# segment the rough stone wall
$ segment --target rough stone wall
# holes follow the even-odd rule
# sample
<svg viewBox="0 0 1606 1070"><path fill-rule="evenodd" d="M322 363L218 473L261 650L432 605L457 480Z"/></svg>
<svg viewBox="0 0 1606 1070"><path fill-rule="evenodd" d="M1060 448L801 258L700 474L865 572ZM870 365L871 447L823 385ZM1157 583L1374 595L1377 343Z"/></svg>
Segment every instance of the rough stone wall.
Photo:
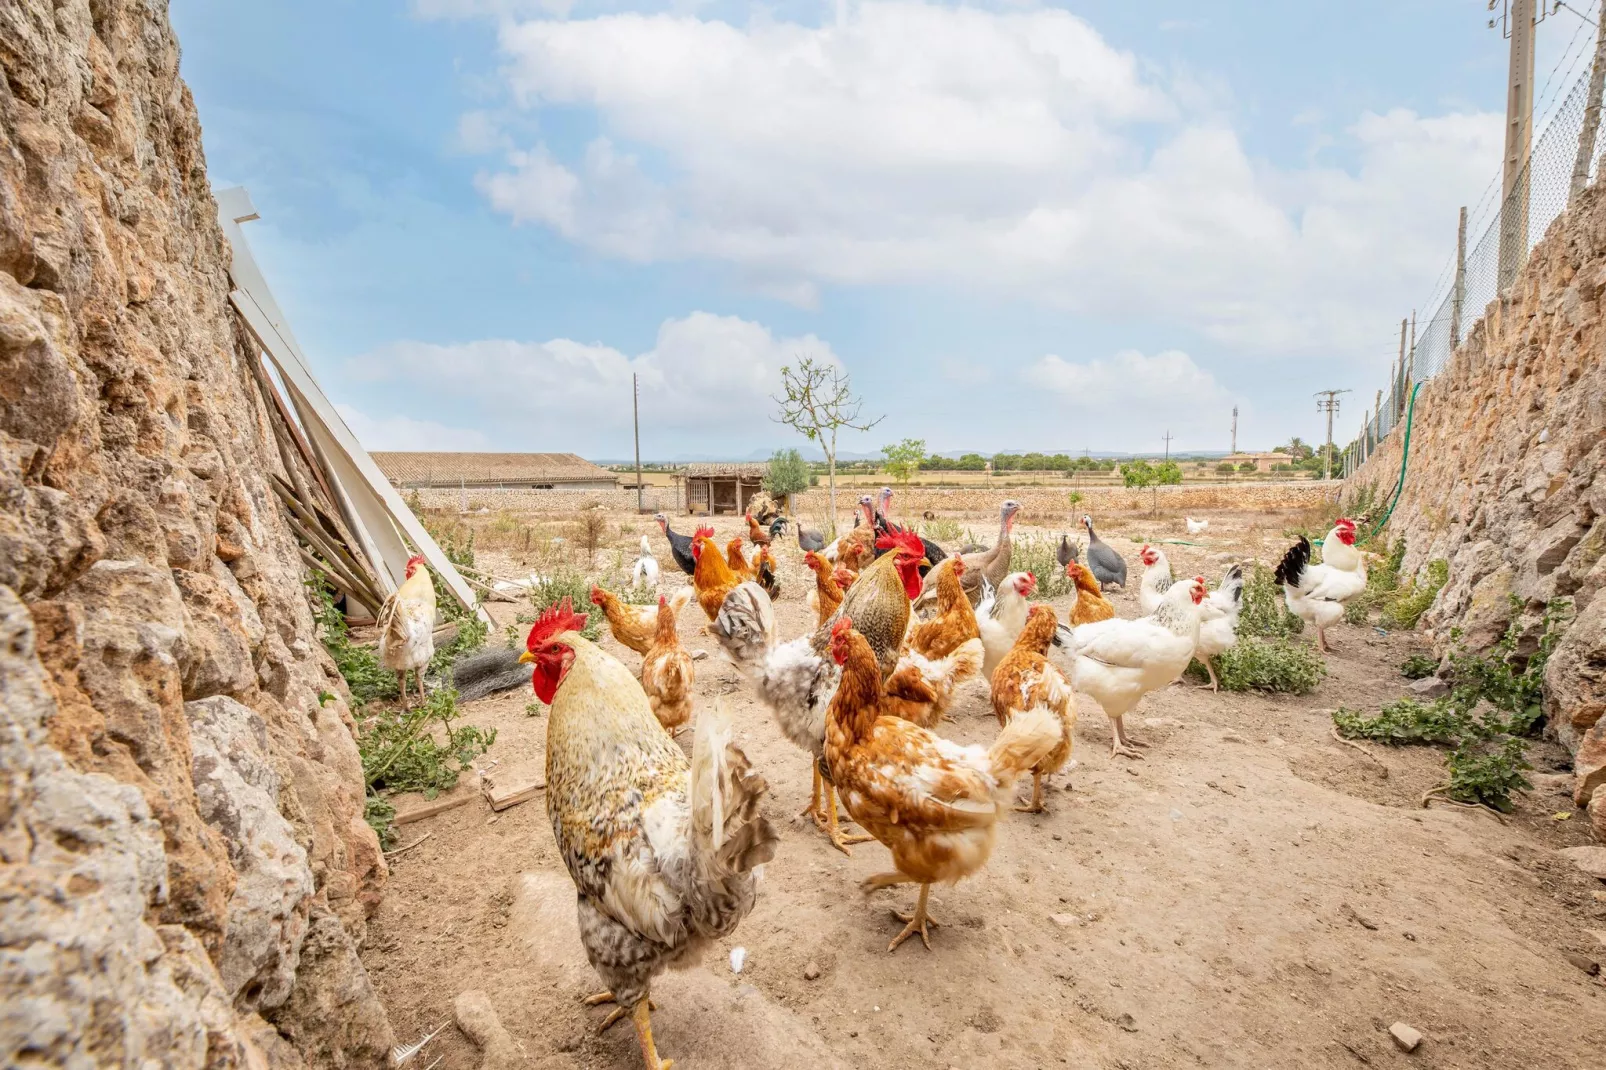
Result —
<svg viewBox="0 0 1606 1070"><path fill-rule="evenodd" d="M1549 724L1559 739L1576 752L1577 802L1589 806L1598 836L1606 834L1606 760L1606 598L1600 594L1606 575L1606 328L1602 320L1606 281L1606 198L1598 187L1589 189L1536 247L1506 301L1492 303L1440 376L1422 386L1416 402L1407 477L1386 534L1406 541L1405 567L1414 572L1436 557L1450 562L1449 580L1422 624L1442 649L1456 626L1477 649L1492 645L1508 629L1515 594L1528 651L1536 644L1547 603L1570 598L1575 615L1546 667ZM1348 500L1369 486L1379 496L1392 490L1400 472L1403 428L1397 428L1349 481Z"/></svg>
<svg viewBox="0 0 1606 1070"><path fill-rule="evenodd" d="M312 626L296 553L264 480L278 462L227 303L226 254L206 176L196 111L178 72L179 53L161 0L13 0L0 6L0 473L0 1008L0 1066L381 1066L393 1036L356 954L387 874L377 841L363 820L363 784L348 706Z"/></svg>

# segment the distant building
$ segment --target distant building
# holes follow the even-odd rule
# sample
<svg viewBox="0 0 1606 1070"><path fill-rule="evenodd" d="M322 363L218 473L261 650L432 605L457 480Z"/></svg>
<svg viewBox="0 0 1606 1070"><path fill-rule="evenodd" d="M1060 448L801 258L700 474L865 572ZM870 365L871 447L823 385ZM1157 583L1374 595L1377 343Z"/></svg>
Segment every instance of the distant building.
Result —
<svg viewBox="0 0 1606 1070"><path fill-rule="evenodd" d="M768 463L696 463L688 465L684 472L688 513L700 515L740 514L746 511L749 501L762 487L762 483L769 470Z"/></svg>
<svg viewBox="0 0 1606 1070"><path fill-rule="evenodd" d="M611 491L617 488L618 478L615 474L572 453L391 452L372 452L371 456L390 483L404 489L433 488Z"/></svg>
<svg viewBox="0 0 1606 1070"><path fill-rule="evenodd" d="M1292 459L1288 454L1277 452L1246 452L1231 454L1223 458L1221 463L1230 463L1239 467L1245 464L1251 464L1257 472L1271 472L1273 465L1291 463Z"/></svg>

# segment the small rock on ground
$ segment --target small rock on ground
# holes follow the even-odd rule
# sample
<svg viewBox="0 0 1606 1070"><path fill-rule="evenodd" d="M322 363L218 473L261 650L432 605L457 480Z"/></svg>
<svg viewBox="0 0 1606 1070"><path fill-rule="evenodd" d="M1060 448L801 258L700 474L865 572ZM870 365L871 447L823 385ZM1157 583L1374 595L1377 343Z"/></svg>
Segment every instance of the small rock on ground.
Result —
<svg viewBox="0 0 1606 1070"><path fill-rule="evenodd" d="M811 981L818 979L822 973L817 963L810 961L805 966L803 972L804 979Z"/></svg>
<svg viewBox="0 0 1606 1070"><path fill-rule="evenodd" d="M1423 1038L1421 1033L1405 1023L1397 1022L1390 1026L1389 1033L1398 1047L1403 1051L1408 1053L1415 1051L1421 1043Z"/></svg>
<svg viewBox="0 0 1606 1070"><path fill-rule="evenodd" d="M527 1064L514 1039L500 1021L487 994L479 990L468 990L458 995L454 1003L454 1016L459 1029L482 1051L480 1070L517 1070Z"/></svg>
<svg viewBox="0 0 1606 1070"><path fill-rule="evenodd" d="M1588 846L1578 846L1564 849L1558 852L1568 858L1583 872L1598 879L1606 880L1606 847Z"/></svg>
<svg viewBox="0 0 1606 1070"><path fill-rule="evenodd" d="M1431 676L1410 682L1407 686L1407 690L1417 697L1430 699L1441 697L1449 693L1450 687L1446 681L1436 676Z"/></svg>

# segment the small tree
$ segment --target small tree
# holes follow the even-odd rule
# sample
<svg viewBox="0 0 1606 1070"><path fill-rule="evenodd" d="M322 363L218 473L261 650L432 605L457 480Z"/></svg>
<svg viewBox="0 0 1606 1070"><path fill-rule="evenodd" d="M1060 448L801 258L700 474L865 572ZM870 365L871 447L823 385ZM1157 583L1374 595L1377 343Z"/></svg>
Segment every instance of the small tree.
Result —
<svg viewBox="0 0 1606 1070"><path fill-rule="evenodd" d="M764 489L778 502L783 502L789 495L802 492L810 485L811 472L807 463L796 449L777 450L770 459L768 471L764 480Z"/></svg>
<svg viewBox="0 0 1606 1070"><path fill-rule="evenodd" d="M1137 459L1120 466L1125 486L1129 488L1141 488L1153 485L1158 479L1157 469L1145 459Z"/></svg>
<svg viewBox="0 0 1606 1070"><path fill-rule="evenodd" d="M901 484L906 485L914 474L918 472L925 457L925 440L907 438L898 443L883 447L884 465L887 472Z"/></svg>
<svg viewBox="0 0 1606 1070"><path fill-rule="evenodd" d="M1155 468L1155 482L1159 485L1178 485L1183 481L1183 475L1180 467L1175 461L1166 461Z"/></svg>
<svg viewBox="0 0 1606 1070"><path fill-rule="evenodd" d="M880 422L882 417L867 420L862 415L862 399L853 396L849 375L838 366L806 355L795 365L782 366L783 396L772 398L781 410L775 419L799 432L807 439L818 444L825 454L828 470L831 536L835 536L837 524L835 475L838 433L844 428L866 432Z"/></svg>

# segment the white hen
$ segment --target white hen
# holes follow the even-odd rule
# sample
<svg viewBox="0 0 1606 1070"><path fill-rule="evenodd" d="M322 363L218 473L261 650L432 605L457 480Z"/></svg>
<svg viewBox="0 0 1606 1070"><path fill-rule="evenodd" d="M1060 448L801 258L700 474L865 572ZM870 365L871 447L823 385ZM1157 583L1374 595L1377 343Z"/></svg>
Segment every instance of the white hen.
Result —
<svg viewBox="0 0 1606 1070"><path fill-rule="evenodd" d="M1196 520L1190 517L1185 517L1186 529L1190 535L1197 535L1206 531L1209 527L1209 523L1208 519Z"/></svg>
<svg viewBox="0 0 1606 1070"><path fill-rule="evenodd" d="M989 682L998 665L1008 654L1024 628L1029 610L1028 599L1035 591L1037 582L1033 573L1018 572L1007 575L989 603L984 596L976 611L977 623L984 651L982 674Z"/></svg>
<svg viewBox="0 0 1606 1070"><path fill-rule="evenodd" d="M1167 556L1158 548L1145 544L1140 551L1140 560L1146 568L1140 584L1139 599L1140 614L1146 616L1152 614L1158 607L1164 595L1174 582L1174 575Z"/></svg>
<svg viewBox="0 0 1606 1070"><path fill-rule="evenodd" d="M643 535L640 541L640 551L632 572L632 585L656 587L659 579L659 566L651 550L647 537Z"/></svg>
<svg viewBox="0 0 1606 1070"><path fill-rule="evenodd" d="M381 607L376 622L379 635L377 654L381 664L397 673L403 708L409 705L406 676L409 670L414 672L420 702L426 699L422 675L434 655L433 629L436 617L436 597L432 579L422 555L413 555L406 563L404 581Z"/></svg>
<svg viewBox="0 0 1606 1070"><path fill-rule="evenodd" d="M1356 538L1355 521L1341 517L1323 541L1323 563L1310 564L1311 544L1303 535L1287 552L1276 570L1275 579L1283 585L1286 603L1291 612L1315 626L1320 649L1325 653L1331 650L1325 637L1325 629L1343 618L1345 602L1365 590L1367 579L1363 556L1354 546Z"/></svg>
<svg viewBox="0 0 1606 1070"><path fill-rule="evenodd" d="M1196 578L1172 584L1154 614L1133 620L1114 618L1072 628L1061 626L1055 642L1069 651L1073 660L1072 675L1075 688L1095 698L1112 722L1112 756L1141 757L1125 730L1123 718L1149 692L1168 686L1183 673L1197 648L1200 628L1200 604L1207 594L1202 579Z"/></svg>
<svg viewBox="0 0 1606 1070"><path fill-rule="evenodd" d="M1200 634L1196 656L1205 666L1209 674L1211 691L1220 690L1213 659L1235 644L1244 581L1241 566L1235 564L1229 568L1216 591L1211 592L1201 606Z"/></svg>

